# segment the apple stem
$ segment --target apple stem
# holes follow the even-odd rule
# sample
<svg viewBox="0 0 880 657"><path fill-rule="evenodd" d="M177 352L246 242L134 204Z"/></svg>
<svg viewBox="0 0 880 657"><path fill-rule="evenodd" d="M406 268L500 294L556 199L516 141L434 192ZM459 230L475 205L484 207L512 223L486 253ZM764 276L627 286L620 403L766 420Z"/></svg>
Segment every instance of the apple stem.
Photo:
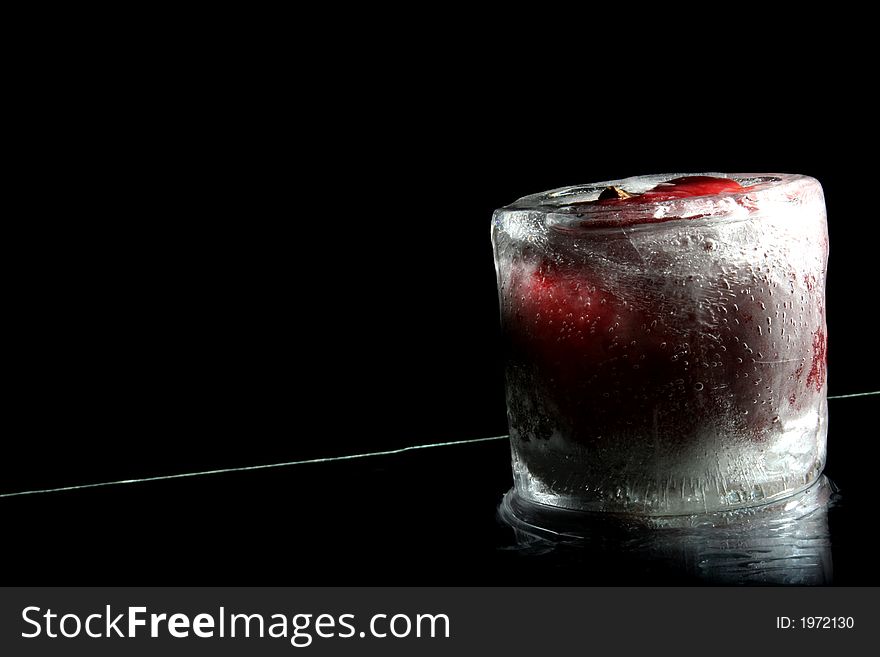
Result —
<svg viewBox="0 0 880 657"><path fill-rule="evenodd" d="M612 199L622 199L631 198L633 195L616 186L608 186L602 191L597 200L602 201Z"/></svg>

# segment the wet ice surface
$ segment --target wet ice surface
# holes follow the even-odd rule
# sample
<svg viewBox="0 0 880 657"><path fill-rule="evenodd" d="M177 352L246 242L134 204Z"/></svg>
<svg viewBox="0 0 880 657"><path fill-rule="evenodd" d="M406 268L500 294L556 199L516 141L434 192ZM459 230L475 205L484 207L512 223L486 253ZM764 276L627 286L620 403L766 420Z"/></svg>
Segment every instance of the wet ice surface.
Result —
<svg viewBox="0 0 880 657"><path fill-rule="evenodd" d="M726 218L747 219L750 210L761 204L787 202L809 178L793 174L761 174L755 173L733 174L709 172L696 174L672 173L633 177L556 189L523 197L501 210L510 211L535 211L547 216L547 226L565 230L595 225L629 225L635 223L682 218L722 216ZM694 176L733 179L744 188L737 191L726 191L709 195L641 202L638 197L628 199L625 204L595 204L605 188L616 187L636 196L661 187L665 181Z"/></svg>
<svg viewBox="0 0 880 657"><path fill-rule="evenodd" d="M771 502L808 487L820 475L825 459L826 418L824 289L827 237L822 189L812 178L783 174L732 174L747 188L740 191L650 203L590 204L607 184L639 192L677 173L551 191L522 199L494 214L493 231L507 360L507 396L516 489L533 502L583 510L667 515L729 509Z"/></svg>
<svg viewBox="0 0 880 657"><path fill-rule="evenodd" d="M823 476L807 491L770 505L715 514L658 518L615 517L607 514L583 514L533 505L518 498L512 491L506 495L499 508L499 518L513 529L517 544L505 548L519 553L524 559L550 557L555 566L572 568L601 567L612 557L620 560L622 555L631 570L628 577L636 577L640 568L649 576L662 569L671 578L705 584L738 585L827 585L833 583L833 575L828 510L838 499L835 485Z"/></svg>

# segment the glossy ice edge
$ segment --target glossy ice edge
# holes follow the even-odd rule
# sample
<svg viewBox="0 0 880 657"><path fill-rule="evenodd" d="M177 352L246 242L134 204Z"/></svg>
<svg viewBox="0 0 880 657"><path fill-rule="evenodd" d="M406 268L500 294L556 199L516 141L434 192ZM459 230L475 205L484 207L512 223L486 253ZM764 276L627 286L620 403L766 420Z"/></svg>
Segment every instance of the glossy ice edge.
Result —
<svg viewBox="0 0 880 657"><path fill-rule="evenodd" d="M734 173L703 172L699 173L672 173L633 177L559 188L525 196L495 212L495 221L513 213L527 213L539 217L543 226L565 232L625 225L632 228L680 219L724 218L728 221L747 218L758 205L797 203L801 204L813 199L823 201L821 184L813 178L799 174L771 173ZM737 180L744 188L740 190L663 200L646 199L643 203L637 195L623 203L595 203L600 193L608 187L619 187L634 194L641 194L668 180L689 176L707 176Z"/></svg>
<svg viewBox="0 0 880 657"><path fill-rule="evenodd" d="M576 540L586 538L604 525L652 529L718 528L747 529L758 527L770 530L798 520L828 505L838 488L824 475L820 475L815 481L793 492L764 504L728 510L676 515L643 515L632 513L580 511L567 508L542 504L524 499L514 488L505 494L498 508L498 516L503 522L517 530L537 537L554 540Z"/></svg>

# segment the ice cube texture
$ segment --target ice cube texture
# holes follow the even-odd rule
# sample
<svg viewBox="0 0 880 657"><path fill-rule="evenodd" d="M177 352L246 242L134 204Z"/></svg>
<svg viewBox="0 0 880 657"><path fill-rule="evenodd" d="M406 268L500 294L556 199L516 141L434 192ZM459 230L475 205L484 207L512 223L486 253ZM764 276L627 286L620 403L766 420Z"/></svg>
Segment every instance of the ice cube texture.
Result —
<svg viewBox="0 0 880 657"><path fill-rule="evenodd" d="M824 466L827 427L825 289L828 242L823 190L815 178L792 174L670 173L563 188L528 196L494 213L492 229L506 361L506 383L515 490L526 501L572 509L654 515L690 514L762 504L796 493L815 481ZM742 188L675 199L649 193L670 180L692 176L732 179ZM600 192L613 185L633 195L624 201L597 202Z"/></svg>

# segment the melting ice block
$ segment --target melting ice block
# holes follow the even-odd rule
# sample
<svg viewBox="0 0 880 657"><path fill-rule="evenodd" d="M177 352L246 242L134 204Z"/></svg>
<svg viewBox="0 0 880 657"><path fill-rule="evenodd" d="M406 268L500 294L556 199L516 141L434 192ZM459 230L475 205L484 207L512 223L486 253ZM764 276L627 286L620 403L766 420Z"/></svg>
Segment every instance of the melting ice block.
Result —
<svg viewBox="0 0 880 657"><path fill-rule="evenodd" d="M524 501L579 510L670 516L765 504L808 487L819 475L824 465L827 422L826 389L826 332L824 290L828 243L823 192L817 180L803 175L710 173L643 176L566 188L528 196L494 213L492 229L506 356L507 399L516 494Z"/></svg>

